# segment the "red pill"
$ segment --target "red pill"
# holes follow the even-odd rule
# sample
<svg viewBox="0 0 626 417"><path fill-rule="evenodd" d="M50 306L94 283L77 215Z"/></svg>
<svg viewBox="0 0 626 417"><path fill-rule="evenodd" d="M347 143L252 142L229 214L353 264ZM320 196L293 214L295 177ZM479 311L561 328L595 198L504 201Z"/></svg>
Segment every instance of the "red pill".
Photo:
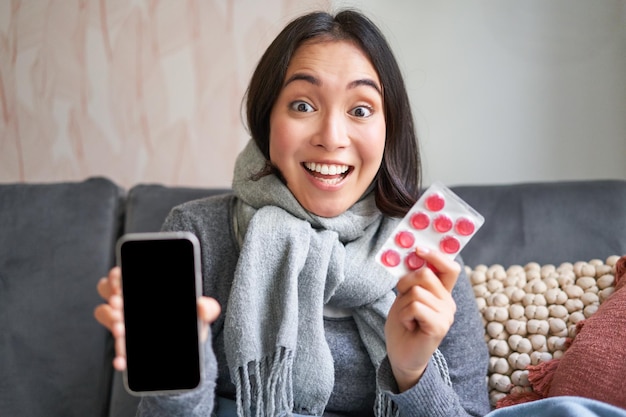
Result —
<svg viewBox="0 0 626 417"><path fill-rule="evenodd" d="M407 231L401 231L396 235L395 240L396 244L401 247L404 248L409 248L413 245L415 241L415 237L414 236L411 232Z"/></svg>
<svg viewBox="0 0 626 417"><path fill-rule="evenodd" d="M426 213L422 212L417 212L412 215L410 219L410 222L413 227L418 230L422 230L427 228L428 227L430 223L430 219L428 215Z"/></svg>
<svg viewBox="0 0 626 417"><path fill-rule="evenodd" d="M463 236L467 236L471 235L474 231L475 230L475 226L473 222L469 219L464 217L457 219L455 226L455 230L459 235Z"/></svg>
<svg viewBox="0 0 626 417"><path fill-rule="evenodd" d="M425 263L424 259L418 256L415 252L410 252L405 259L405 263L408 269L411 270L416 270L422 267Z"/></svg>
<svg viewBox="0 0 626 417"><path fill-rule="evenodd" d="M433 212L439 211L444 208L445 204L445 200L443 196L439 193L435 193L429 196L428 196L425 202L426 207L431 211L435 211Z"/></svg>
<svg viewBox="0 0 626 417"><path fill-rule="evenodd" d="M441 233L445 233L451 230L453 225L452 218L451 220L448 216L441 214L443 215L440 215L436 218L435 219L433 223L435 230Z"/></svg>
<svg viewBox="0 0 626 417"><path fill-rule="evenodd" d="M397 252L391 249L389 249L382 254L381 259L382 263L386 266L390 267L394 267L398 265L400 262L400 254Z"/></svg>
<svg viewBox="0 0 626 417"><path fill-rule="evenodd" d="M460 247L460 243L459 240L452 236L446 236L441 239L440 244L440 248L442 252L449 254L453 254L459 251Z"/></svg>

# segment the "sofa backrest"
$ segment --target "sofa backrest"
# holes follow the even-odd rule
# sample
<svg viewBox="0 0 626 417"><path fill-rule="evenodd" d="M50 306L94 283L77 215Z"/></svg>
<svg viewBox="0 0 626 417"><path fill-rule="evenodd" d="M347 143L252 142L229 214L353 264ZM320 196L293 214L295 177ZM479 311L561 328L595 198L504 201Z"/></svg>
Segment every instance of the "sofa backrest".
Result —
<svg viewBox="0 0 626 417"><path fill-rule="evenodd" d="M603 259L614 254L626 254L626 181L581 181L574 182L532 183L509 185L457 186L451 188L485 217L485 224L463 250L462 255L467 265L474 266L480 264L524 264L530 261L545 263L556 263L597 258ZM223 188L195 188L171 187L153 184L142 184L128 190L124 232L157 232L171 208L184 202L230 191ZM134 417L138 400L125 392L120 374L115 372L109 417Z"/></svg>
<svg viewBox="0 0 626 417"><path fill-rule="evenodd" d="M552 263L572 262L577 260L606 259L609 255L626 254L626 180L585 180L577 181L543 182L494 185L451 186L452 190L476 209L485 217L485 223L464 249L462 255L468 265L501 263L506 266L531 262ZM171 208L180 203L210 195L230 192L225 188L198 188L170 187L159 185L137 185L130 190L127 197L125 232L157 231Z"/></svg>
<svg viewBox="0 0 626 417"><path fill-rule="evenodd" d="M101 301L95 289L98 279L107 273L114 261L113 248L121 227L122 190L110 181L98 177L83 182L50 184L0 184L0 413L5 416L63 417L105 416L108 409L111 378L111 351L107 332L93 317L94 307Z"/></svg>
<svg viewBox="0 0 626 417"><path fill-rule="evenodd" d="M559 265L564 262L588 261L594 259L606 260L608 256L626 254L626 180L589 180L501 185L458 186L451 189L485 217L485 223L463 250L462 257L468 266L500 264L506 267L516 264L524 265L530 262Z"/></svg>
<svg viewBox="0 0 626 417"><path fill-rule="evenodd" d="M120 374L111 372L112 346L110 335L93 317L93 308L102 301L96 291L97 280L106 273L115 262L114 255L115 242L122 232L157 232L171 208L183 202L229 191L225 189L169 187L160 185L138 185L126 193L108 179L94 178L83 182L46 184L0 184L0 341L0 411L1 415L134 417L138 400L124 392ZM626 181L620 180L468 186L457 186L451 188L485 217L485 224L463 250L462 255L468 266L499 263L505 266L533 261L556 264L626 254Z"/></svg>
<svg viewBox="0 0 626 417"><path fill-rule="evenodd" d="M171 209L176 206L185 202L213 195L229 192L229 189L219 188L201 188L165 186L156 184L142 184L134 186L130 189L127 196L125 224L124 229L125 233L136 232L152 232L159 231L163 222Z"/></svg>

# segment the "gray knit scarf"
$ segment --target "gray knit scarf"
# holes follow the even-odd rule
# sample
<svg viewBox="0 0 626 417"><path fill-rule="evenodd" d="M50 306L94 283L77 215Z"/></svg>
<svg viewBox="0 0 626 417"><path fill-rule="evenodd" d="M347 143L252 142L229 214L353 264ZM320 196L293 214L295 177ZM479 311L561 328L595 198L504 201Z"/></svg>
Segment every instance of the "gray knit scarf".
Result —
<svg viewBox="0 0 626 417"><path fill-rule="evenodd" d="M250 141L236 161L233 188L237 198L235 223L241 244L241 250L226 311L224 334L227 360L233 382L237 391L237 410L240 417L252 415L268 417L291 414L292 410L301 414L322 415L334 385L333 359L324 335L323 305L351 309L361 338L376 369L385 356L384 325L388 311L395 298L393 290L397 280L374 261L374 256L397 222L382 215L375 205L372 192L344 213L334 218L319 217L305 210L281 181L274 174L255 180L250 178L265 166L265 159L254 142ZM376 403L376 416L392 415L394 406L379 393Z"/></svg>

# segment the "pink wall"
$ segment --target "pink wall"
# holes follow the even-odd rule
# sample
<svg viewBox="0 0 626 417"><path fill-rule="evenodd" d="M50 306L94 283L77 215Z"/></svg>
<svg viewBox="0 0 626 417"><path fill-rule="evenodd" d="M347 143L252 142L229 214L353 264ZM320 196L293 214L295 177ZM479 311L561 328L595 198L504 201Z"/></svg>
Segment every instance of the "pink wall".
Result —
<svg viewBox="0 0 626 417"><path fill-rule="evenodd" d="M248 139L241 117L240 106L249 76L261 53L280 28L294 16L313 7L327 7L327 2L284 0L259 1L253 0L7 0L0 3L0 182L39 182L77 180L96 175L106 176L126 187L142 182L195 186L230 186L235 156Z"/></svg>

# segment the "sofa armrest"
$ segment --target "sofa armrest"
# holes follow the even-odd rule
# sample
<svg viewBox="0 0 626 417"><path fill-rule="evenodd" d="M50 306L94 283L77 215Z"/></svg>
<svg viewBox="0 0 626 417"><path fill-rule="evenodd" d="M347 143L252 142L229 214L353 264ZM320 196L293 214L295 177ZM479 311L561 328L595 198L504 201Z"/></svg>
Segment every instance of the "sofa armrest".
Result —
<svg viewBox="0 0 626 417"><path fill-rule="evenodd" d="M105 416L108 409L110 388L112 351L107 332L93 317L93 309L101 301L96 291L96 282L107 273L114 260L113 248L120 231L123 191L109 180L94 178L83 182L46 184L0 184L0 328L2 332L0 338L0 411L5 416Z"/></svg>

